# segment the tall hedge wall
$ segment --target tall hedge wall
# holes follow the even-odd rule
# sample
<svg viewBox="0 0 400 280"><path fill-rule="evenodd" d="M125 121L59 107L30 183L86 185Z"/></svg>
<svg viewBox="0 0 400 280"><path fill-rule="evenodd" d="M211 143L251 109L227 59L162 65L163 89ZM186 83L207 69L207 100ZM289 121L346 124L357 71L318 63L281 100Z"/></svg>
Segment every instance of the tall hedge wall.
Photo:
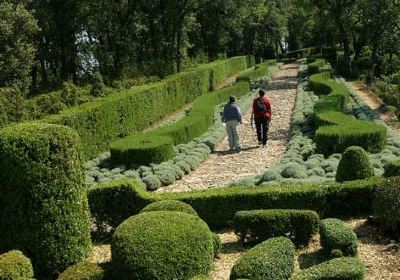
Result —
<svg viewBox="0 0 400 280"><path fill-rule="evenodd" d="M367 180L346 182L341 184L337 183L329 183L297 186L293 185L274 187L259 187L255 188L239 187L206 190L201 191L161 194L152 194L145 191L136 181L126 180L103 184L89 190L88 195L91 213L99 223L106 222L115 227L127 218L140 212L142 208L155 201L164 200L179 200L191 205L203 220L213 229L218 229L226 227L227 223L233 221L236 211L259 209L304 209L317 211L321 217L348 217L367 216L372 213L372 202L375 189L385 181L382 179L374 178ZM354 203L354 197L357 197L357 203Z"/></svg>
<svg viewBox="0 0 400 280"><path fill-rule="evenodd" d="M319 100L314 106L315 122L317 128L315 141L320 152L326 155L343 152L348 146L359 146L370 152L378 152L382 150L386 143L386 136L387 132L385 127L371 122L363 121L342 113L350 99L348 89L342 84L332 80L330 71L324 71L310 76L310 85L312 90L321 95L327 95ZM323 59L316 64L314 63L317 68L323 65Z"/></svg>
<svg viewBox="0 0 400 280"><path fill-rule="evenodd" d="M26 123L5 128L0 133L0 252L16 249L20 250L31 259L35 272L39 275L52 275L63 271L67 266L83 260L91 250L90 232L90 217L86 195L84 187L80 140L76 132L66 127L40 123Z"/></svg>
<svg viewBox="0 0 400 280"><path fill-rule="evenodd" d="M171 76L159 82L126 90L106 97L97 99L93 102L83 104L66 110L55 116L48 117L42 120L48 123L65 125L74 128L81 137L84 157L89 158L109 148L109 144L118 138L143 129L156 121L166 114L175 111L216 86L223 80L232 75L249 67L246 56L241 56L204 65L192 70Z"/></svg>

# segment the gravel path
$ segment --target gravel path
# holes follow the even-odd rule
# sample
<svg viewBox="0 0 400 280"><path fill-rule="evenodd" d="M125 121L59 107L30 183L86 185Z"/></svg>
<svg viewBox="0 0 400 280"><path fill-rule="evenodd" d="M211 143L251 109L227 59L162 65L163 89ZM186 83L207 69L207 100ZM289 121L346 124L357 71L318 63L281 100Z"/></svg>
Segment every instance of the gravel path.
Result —
<svg viewBox="0 0 400 280"><path fill-rule="evenodd" d="M227 138L220 143L215 152L194 171L175 183L164 188L160 188L157 192L169 192L188 191L223 186L233 181L246 177L260 174L273 165L280 161L286 149L289 137L290 127L290 120L296 97L297 75L297 65L293 64L283 65L272 81L268 85L266 96L272 101L272 111L273 115L269 131L269 140L266 148L262 148L257 145L256 133L250 126L251 109L247 110L243 115L243 123L238 129L240 143L242 150L236 153L228 153L229 150Z"/></svg>

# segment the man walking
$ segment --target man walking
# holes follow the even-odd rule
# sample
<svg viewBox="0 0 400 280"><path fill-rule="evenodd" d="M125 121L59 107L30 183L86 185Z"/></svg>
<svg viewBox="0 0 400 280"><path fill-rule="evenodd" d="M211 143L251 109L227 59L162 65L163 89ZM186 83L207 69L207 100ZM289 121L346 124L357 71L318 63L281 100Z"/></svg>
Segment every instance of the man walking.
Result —
<svg viewBox="0 0 400 280"><path fill-rule="evenodd" d="M237 125L242 123L242 118L240 110L237 105L235 96L230 96L229 101L225 106L223 111L222 120L226 125L226 129L228 136L230 151L236 150L240 150L239 139L237 131Z"/></svg>
<svg viewBox="0 0 400 280"><path fill-rule="evenodd" d="M260 89L258 98L254 99L253 104L252 116L250 117L255 120L258 142L258 144L265 147L267 143L267 135L271 118L271 102L265 95L265 90Z"/></svg>

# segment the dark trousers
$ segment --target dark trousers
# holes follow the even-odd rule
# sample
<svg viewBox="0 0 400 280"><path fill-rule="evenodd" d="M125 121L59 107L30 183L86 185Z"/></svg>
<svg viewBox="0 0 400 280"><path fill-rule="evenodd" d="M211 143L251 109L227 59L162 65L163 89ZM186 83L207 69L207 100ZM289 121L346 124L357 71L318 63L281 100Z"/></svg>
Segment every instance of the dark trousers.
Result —
<svg viewBox="0 0 400 280"><path fill-rule="evenodd" d="M255 118L256 131L257 133L258 141L262 143L264 145L266 145L267 141L267 134L268 132L270 119L267 117L257 117L259 118Z"/></svg>

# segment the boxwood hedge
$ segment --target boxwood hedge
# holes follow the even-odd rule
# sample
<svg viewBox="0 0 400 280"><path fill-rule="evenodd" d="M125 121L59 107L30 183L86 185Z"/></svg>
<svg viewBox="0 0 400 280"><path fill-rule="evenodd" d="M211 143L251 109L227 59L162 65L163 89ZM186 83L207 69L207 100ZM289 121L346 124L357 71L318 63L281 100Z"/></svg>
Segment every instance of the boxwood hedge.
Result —
<svg viewBox="0 0 400 280"><path fill-rule="evenodd" d="M396 160L389 163L384 166L384 176L387 177L399 176L400 174L400 160Z"/></svg>
<svg viewBox="0 0 400 280"><path fill-rule="evenodd" d="M247 251L233 266L230 276L230 280L242 279L265 280L285 280L289 279L294 269L294 258L295 248L292 242L288 238L282 237L277 237L269 239Z"/></svg>
<svg viewBox="0 0 400 280"><path fill-rule="evenodd" d="M101 265L92 263L91 263L86 262L75 265L74 265L68 268L62 273L58 276L57 280L101 280L105 279L105 271L103 267Z"/></svg>
<svg viewBox="0 0 400 280"><path fill-rule="evenodd" d="M90 217L86 194L84 187L80 140L77 134L72 129L62 126L39 123L24 123L4 128L0 133L0 251L15 249L23 251L32 261L35 272L39 275L50 275L62 272L67 266L81 261L87 256L91 248L90 233Z"/></svg>
<svg viewBox="0 0 400 280"><path fill-rule="evenodd" d="M207 225L199 217L185 213L173 211L157 211L155 212L147 212L131 217L118 226L112 238L111 246L112 254L112 273L114 279L168 280L172 279L185 280L200 274L207 274L211 268L214 253L212 235Z"/></svg>
<svg viewBox="0 0 400 280"><path fill-rule="evenodd" d="M312 235L318 232L319 218L318 214L314 211L306 210L293 210L289 209L281 210L271 209L273 210L260 210L240 211L235 214L234 219L234 224L235 232L243 241L256 242L261 242L272 237L283 236L289 237L296 245L307 245Z"/></svg>
<svg viewBox="0 0 400 280"><path fill-rule="evenodd" d="M342 256L353 256L357 255L357 239L356 235L352 229L346 224L343 221L333 218L321 220L320 233L320 240L322 248L329 253L335 250L340 250Z"/></svg>
<svg viewBox="0 0 400 280"><path fill-rule="evenodd" d="M31 261L26 257L19 251L14 250L0 255L0 279L3 280L26 279L30 279L34 277L34 273Z"/></svg>
<svg viewBox="0 0 400 280"><path fill-rule="evenodd" d="M365 268L364 263L360 260L356 258L348 257L338 258L319 264L307 269L297 272L292 276L291 280L351 280L364 280Z"/></svg>
<svg viewBox="0 0 400 280"><path fill-rule="evenodd" d="M197 212L189 205L181 201L175 200L165 200L161 201L158 201L150 204L141 210L141 213L147 212L160 211L172 211L185 212L185 213L193 215L198 216Z"/></svg>
<svg viewBox="0 0 400 280"><path fill-rule="evenodd" d="M336 181L339 182L355 180L364 179L374 176L374 168L369 158L367 153L360 147L354 146L346 148L339 163L336 175Z"/></svg>

